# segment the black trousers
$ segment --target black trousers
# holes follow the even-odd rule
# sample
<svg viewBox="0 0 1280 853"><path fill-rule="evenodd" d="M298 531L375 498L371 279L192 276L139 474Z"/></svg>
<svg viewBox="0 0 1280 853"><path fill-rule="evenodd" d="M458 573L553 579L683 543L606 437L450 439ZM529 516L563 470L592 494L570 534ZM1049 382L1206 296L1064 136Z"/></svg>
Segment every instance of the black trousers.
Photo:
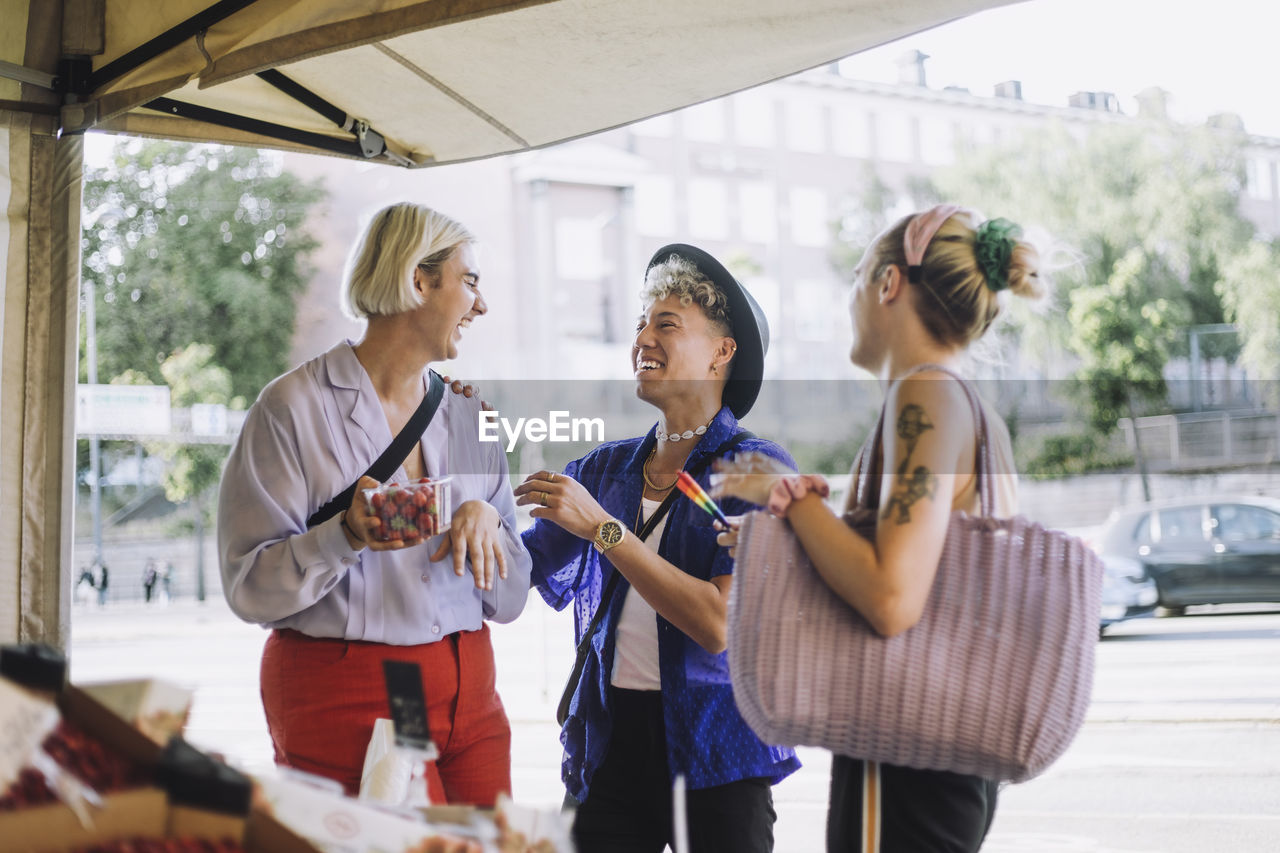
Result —
<svg viewBox="0 0 1280 853"><path fill-rule="evenodd" d="M658 853L673 843L672 776L668 765L661 696L658 691L634 691L611 687L613 732L604 761L592 778L587 799L578 808L572 829L578 853ZM776 817L767 779L746 779L719 786L686 792L690 853L770 853L773 848L773 827Z"/></svg>
<svg viewBox="0 0 1280 853"><path fill-rule="evenodd" d="M833 759L827 831L827 853L977 853L994 819L999 784L979 777L899 767L835 755Z"/></svg>

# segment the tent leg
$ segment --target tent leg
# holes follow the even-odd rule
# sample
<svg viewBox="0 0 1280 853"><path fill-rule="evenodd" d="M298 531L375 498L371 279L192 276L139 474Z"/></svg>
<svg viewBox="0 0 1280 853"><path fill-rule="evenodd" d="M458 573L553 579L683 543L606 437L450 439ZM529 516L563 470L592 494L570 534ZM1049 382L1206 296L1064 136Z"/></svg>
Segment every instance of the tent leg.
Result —
<svg viewBox="0 0 1280 853"><path fill-rule="evenodd" d="M8 161L9 183L0 187L3 198L3 258L6 276L0 344L0 641L45 642L65 649L68 641L74 456L74 416L80 252L79 243L83 142L80 136L57 137L54 117L4 112L0 114L0 155Z"/></svg>

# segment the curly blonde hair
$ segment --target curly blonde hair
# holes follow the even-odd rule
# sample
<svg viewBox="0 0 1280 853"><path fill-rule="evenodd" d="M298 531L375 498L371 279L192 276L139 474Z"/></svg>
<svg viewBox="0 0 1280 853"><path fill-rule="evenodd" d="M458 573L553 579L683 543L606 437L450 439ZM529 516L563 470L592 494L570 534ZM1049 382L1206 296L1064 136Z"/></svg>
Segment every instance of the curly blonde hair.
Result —
<svg viewBox="0 0 1280 853"><path fill-rule="evenodd" d="M646 310L654 303L672 295L679 296L681 305L688 307L696 302L721 336L732 336L732 317L727 296L688 259L673 253L665 260L652 265L647 272L641 295L642 305Z"/></svg>

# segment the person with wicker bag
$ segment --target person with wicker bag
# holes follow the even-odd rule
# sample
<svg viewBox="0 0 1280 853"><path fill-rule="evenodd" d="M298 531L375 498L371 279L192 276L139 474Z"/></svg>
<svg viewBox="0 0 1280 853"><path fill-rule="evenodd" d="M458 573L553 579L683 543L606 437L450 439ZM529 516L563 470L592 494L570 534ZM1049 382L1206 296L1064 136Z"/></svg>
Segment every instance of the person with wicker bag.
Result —
<svg viewBox="0 0 1280 853"><path fill-rule="evenodd" d="M1020 238L1020 229L1005 219L984 220L973 211L947 204L903 218L879 236L867 250L857 268L850 300L853 363L879 377L886 388L881 432L867 440L881 451L860 474L880 472L874 538L861 536L827 506L828 485L818 476L794 476L762 458L743 455L718 468L713 495L747 500L786 520L823 581L883 638L909 631L922 617L934 582L952 514L955 509L978 515L977 467L980 439L988 443L995 469L987 475L997 516L1006 517L1016 512L1016 482L1010 438L998 414L976 399L957 375L970 344L985 335L1000 311L1003 292L1034 299L1043 295L1036 249ZM827 834L828 851L877 851L899 853L979 850L994 817L998 782L974 775L893 765L844 755L833 755ZM737 530L723 532L718 541L731 549L739 543ZM980 437L974 405L987 429Z"/></svg>
<svg viewBox="0 0 1280 853"><path fill-rule="evenodd" d="M737 421L751 409L761 388L768 330L764 314L746 289L710 254L687 244L659 248L650 261L631 356L638 398L660 410L660 421L644 435L603 444L559 472L537 471L515 489L518 504L531 506L535 524L523 534L533 562L533 585L556 610L574 604L580 661L561 700L562 773L569 797L578 803L573 832L578 853L679 850L700 853L765 853L773 849L774 812L770 787L800 767L793 750L762 743L735 708L725 649L727 604L731 588L733 561L717 544L711 518L677 489L677 479L687 474L706 487L710 463L735 448L772 458L789 471L794 463L784 449L741 429ZM687 846L678 842L680 823L673 808L673 784L681 776L687 787ZM744 511L746 504L730 500L726 512Z"/></svg>

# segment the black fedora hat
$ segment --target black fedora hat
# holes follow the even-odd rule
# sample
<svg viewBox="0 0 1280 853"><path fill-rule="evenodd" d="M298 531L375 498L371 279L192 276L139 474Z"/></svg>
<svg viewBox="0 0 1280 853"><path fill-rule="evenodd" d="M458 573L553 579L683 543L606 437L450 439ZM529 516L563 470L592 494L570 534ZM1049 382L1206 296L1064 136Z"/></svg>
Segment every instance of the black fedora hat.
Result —
<svg viewBox="0 0 1280 853"><path fill-rule="evenodd" d="M690 245L677 243L665 246L655 251L645 271L675 255L689 261L727 297L732 326L731 332L737 347L730 378L723 393L723 403L729 407L736 418L741 419L749 412L758 396L763 378L764 358L769 342L769 327L764 313L754 298L720 262L703 250Z"/></svg>

